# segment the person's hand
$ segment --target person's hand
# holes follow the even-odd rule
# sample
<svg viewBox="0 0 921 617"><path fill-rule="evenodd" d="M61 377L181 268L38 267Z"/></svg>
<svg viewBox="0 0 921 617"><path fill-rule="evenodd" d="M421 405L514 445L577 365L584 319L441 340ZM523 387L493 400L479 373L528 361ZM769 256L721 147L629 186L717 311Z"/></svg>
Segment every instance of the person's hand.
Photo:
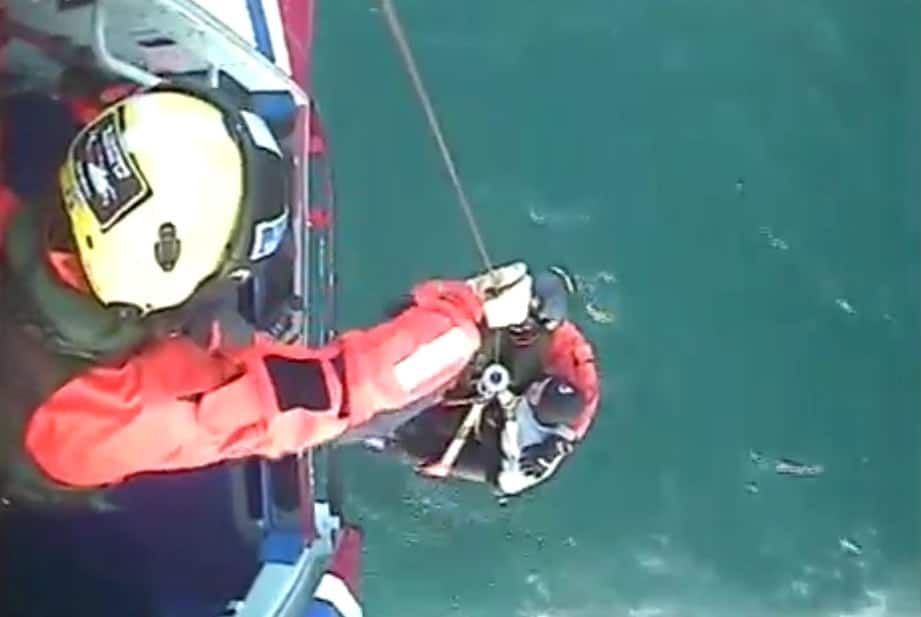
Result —
<svg viewBox="0 0 921 617"><path fill-rule="evenodd" d="M471 278L466 281L484 301L484 317L488 328L497 329L521 323L527 319L532 298L533 281L527 271L527 265L523 262L515 262Z"/></svg>
<svg viewBox="0 0 921 617"><path fill-rule="evenodd" d="M554 435L537 444L527 447L522 451L519 465L521 472L530 477L538 478L542 476L555 465L558 460L572 451L573 447L572 443L561 437Z"/></svg>

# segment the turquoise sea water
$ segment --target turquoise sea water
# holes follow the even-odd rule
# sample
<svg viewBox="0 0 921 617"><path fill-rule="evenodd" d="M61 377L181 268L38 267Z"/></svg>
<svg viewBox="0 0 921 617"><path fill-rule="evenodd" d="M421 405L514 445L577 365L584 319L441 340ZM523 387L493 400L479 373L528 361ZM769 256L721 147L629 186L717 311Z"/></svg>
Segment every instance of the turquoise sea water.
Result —
<svg viewBox="0 0 921 617"><path fill-rule="evenodd" d="M921 192L921 3L911 0L734 2L727 0L521 2L408 0L397 4L495 260L568 263L588 289L576 318L597 345L604 377L604 400L592 435L552 483L503 509L477 487L436 485L416 477L406 468L357 451L346 455L350 508L367 530L366 610L371 615L572 617L920 615L921 541L919 439ZM340 251L343 326L360 326L378 320L389 301L424 276L463 276L481 267L441 163L384 24L373 3L351 0L321 4L315 85L331 134L340 191ZM768 465L780 457L825 466L822 476L803 478L778 475Z"/></svg>

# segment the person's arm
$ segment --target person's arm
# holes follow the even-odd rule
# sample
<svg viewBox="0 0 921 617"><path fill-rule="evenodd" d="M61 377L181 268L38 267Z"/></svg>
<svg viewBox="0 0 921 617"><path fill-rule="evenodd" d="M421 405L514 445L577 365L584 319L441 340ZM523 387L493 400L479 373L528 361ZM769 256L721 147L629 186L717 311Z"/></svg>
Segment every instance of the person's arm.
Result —
<svg viewBox="0 0 921 617"><path fill-rule="evenodd" d="M595 416L600 398L600 382L593 348L583 335L573 323L567 321L554 331L545 361L546 373L566 379L578 390L585 400L582 412L570 427L574 433L574 440L581 440L586 434Z"/></svg>
<svg viewBox="0 0 921 617"><path fill-rule="evenodd" d="M532 419L533 413L524 397L520 397L514 404L514 412L507 417L504 423L500 439L500 445L502 453L500 468L497 478L498 489L505 495L515 495L525 491L546 480L555 473L564 458L573 448L572 440L574 436L568 427L562 426L551 429L544 427L537 429L540 433L529 438L523 435L521 423L531 426L533 432L536 424ZM531 442L526 445L522 442L526 439Z"/></svg>
<svg viewBox="0 0 921 617"><path fill-rule="evenodd" d="M535 486L546 480L555 473L566 456L572 451L574 443L561 436L557 435L550 435L542 442L525 448L517 459L503 459L502 468L499 473L498 480L498 487L503 494L508 495L518 494Z"/></svg>
<svg viewBox="0 0 921 617"><path fill-rule="evenodd" d="M463 282L433 282L417 289L415 305L392 320L369 330L348 332L321 350L281 344L259 336L255 344L241 350L210 352L184 338L172 338L148 347L118 366L92 368L58 389L32 416L27 427L26 447L40 467L56 481L75 486L97 486L118 482L133 474L195 468L252 455L274 458L324 443L380 412L402 407L414 400L446 388L478 347L482 302Z"/></svg>
<svg viewBox="0 0 921 617"><path fill-rule="evenodd" d="M423 397L436 396L448 388L479 346L481 321L493 328L507 326L527 311L531 287L523 263L499 269L493 289L480 277L471 284L461 281L430 281L414 289L414 305L393 319L368 330L347 332L320 350L279 343L260 335L254 344L241 349L209 351L184 338L173 338L153 344L118 365L91 368L58 388L30 417L25 436L26 449L47 475L61 483L85 488L115 483L135 474L197 468L224 461L252 456L275 458L328 442L352 427L363 423L378 413L400 409Z"/></svg>

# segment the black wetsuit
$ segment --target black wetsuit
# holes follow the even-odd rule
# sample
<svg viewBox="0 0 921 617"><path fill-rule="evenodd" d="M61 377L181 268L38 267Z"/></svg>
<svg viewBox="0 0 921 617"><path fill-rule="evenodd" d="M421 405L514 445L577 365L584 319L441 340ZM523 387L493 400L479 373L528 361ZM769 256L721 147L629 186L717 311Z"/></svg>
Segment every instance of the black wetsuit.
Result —
<svg viewBox="0 0 921 617"><path fill-rule="evenodd" d="M394 432L395 441L391 445L413 461L429 461L438 459L448 446L470 408L470 404L452 405L451 401L473 397L475 383L483 369L496 361L496 352L498 348L498 361L509 370L511 378L510 391L517 395L523 394L531 384L545 376L543 359L552 334L541 328L535 328L526 333L501 330L486 337L479 353L471 365L468 376L447 397L445 402L413 417ZM487 407L477 432L465 444L452 470L451 476L495 485L501 462L500 436L503 423L502 413L497 404L493 403Z"/></svg>

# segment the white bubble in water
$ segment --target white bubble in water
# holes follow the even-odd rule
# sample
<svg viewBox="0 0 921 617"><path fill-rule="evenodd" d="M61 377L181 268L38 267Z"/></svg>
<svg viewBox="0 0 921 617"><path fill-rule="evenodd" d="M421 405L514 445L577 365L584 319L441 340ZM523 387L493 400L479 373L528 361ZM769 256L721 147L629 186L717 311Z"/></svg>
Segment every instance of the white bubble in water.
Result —
<svg viewBox="0 0 921 617"><path fill-rule="evenodd" d="M531 222L538 226L559 229L581 226L590 222L591 216L586 212L579 209L567 208L552 209L548 208L543 208L532 205L528 207L528 217Z"/></svg>
<svg viewBox="0 0 921 617"><path fill-rule="evenodd" d="M536 573L531 573L526 576L526 583L530 586L534 588L539 597L546 601L550 599L550 594L549 589L545 581Z"/></svg>
<svg viewBox="0 0 921 617"><path fill-rule="evenodd" d="M605 288L612 287L617 281L616 275L608 270L601 270L588 275L575 274L579 293L584 309L591 320L596 323L606 325L614 323L615 319L615 312L607 307L606 303L602 301L602 297L606 292Z"/></svg>
<svg viewBox="0 0 921 617"><path fill-rule="evenodd" d="M772 231L770 227L763 226L759 228L759 233L767 239L771 247L783 251L789 250L789 244L782 238L778 236Z"/></svg>
<svg viewBox="0 0 921 617"><path fill-rule="evenodd" d="M781 238L773 237L770 241L770 245L774 248L785 251L789 249L789 245Z"/></svg>
<svg viewBox="0 0 921 617"><path fill-rule="evenodd" d="M837 306L847 313L853 315L857 313L856 309L853 306L849 301L842 297L838 297L840 298L836 298L835 302Z"/></svg>
<svg viewBox="0 0 921 617"><path fill-rule="evenodd" d="M603 270L598 272L596 276L600 282L608 284L612 284L616 283L616 277L613 273Z"/></svg>
<svg viewBox="0 0 921 617"><path fill-rule="evenodd" d="M540 212L533 208L529 208L528 212L529 218L532 222L538 225L544 225L546 222L546 216L544 213Z"/></svg>
<svg viewBox="0 0 921 617"><path fill-rule="evenodd" d="M810 586L807 582L799 580L795 580L791 582L791 588L794 593L795 594L801 597L808 597L810 592Z"/></svg>
<svg viewBox="0 0 921 617"><path fill-rule="evenodd" d="M612 324L615 320L613 313L598 306L592 303L587 303L585 306L586 311L591 319L596 323L605 324Z"/></svg>
<svg viewBox="0 0 921 617"><path fill-rule="evenodd" d="M849 538L840 538L838 542L841 549L845 552L849 554L857 556L861 555L863 551L859 544L858 544L853 540Z"/></svg>
<svg viewBox="0 0 921 617"><path fill-rule="evenodd" d="M662 575L667 573L669 568L664 558L658 555L646 553L648 554L641 554L637 556L637 562L641 568L653 575Z"/></svg>
<svg viewBox="0 0 921 617"><path fill-rule="evenodd" d="M664 613L664 609L653 606L648 607L630 608L628 612L629 617L661 617Z"/></svg>

